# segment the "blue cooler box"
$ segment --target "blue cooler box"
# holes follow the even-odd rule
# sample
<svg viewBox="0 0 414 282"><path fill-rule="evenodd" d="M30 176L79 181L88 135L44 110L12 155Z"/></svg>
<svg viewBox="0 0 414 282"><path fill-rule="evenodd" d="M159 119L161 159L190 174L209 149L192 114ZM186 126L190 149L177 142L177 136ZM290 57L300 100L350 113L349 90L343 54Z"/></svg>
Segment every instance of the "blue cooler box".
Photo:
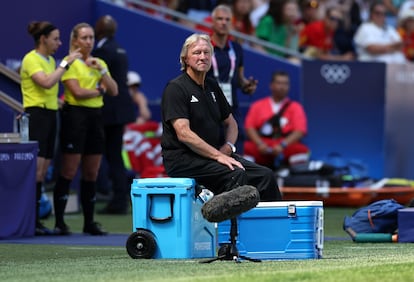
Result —
<svg viewBox="0 0 414 282"><path fill-rule="evenodd" d="M240 255L246 256L252 258L266 260L303 259L317 259L322 258L323 244L323 205L322 201L282 201L280 202L261 202L254 208L240 215L237 220L238 230L237 245ZM225 221L218 224L218 235L219 245L230 243L230 221Z"/></svg>
<svg viewBox="0 0 414 282"><path fill-rule="evenodd" d="M203 203L195 194L195 180L188 178L147 178L145 179L134 179L131 188L133 231L144 230L151 232L155 239L156 243L156 248L153 258L166 258L170 259L189 258L207 258L216 256L216 232L215 225L205 220L202 216L201 211L201 207Z"/></svg>

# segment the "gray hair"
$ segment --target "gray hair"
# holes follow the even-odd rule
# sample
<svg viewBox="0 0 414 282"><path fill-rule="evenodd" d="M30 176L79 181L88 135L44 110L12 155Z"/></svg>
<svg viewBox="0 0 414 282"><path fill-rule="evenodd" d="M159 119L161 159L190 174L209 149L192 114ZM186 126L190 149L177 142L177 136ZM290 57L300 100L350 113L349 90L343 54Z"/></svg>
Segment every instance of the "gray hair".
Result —
<svg viewBox="0 0 414 282"><path fill-rule="evenodd" d="M187 38L184 43L181 50L180 57L181 71L182 71L186 70L187 66L185 62L185 60L188 54L188 50L190 46L200 40L203 40L207 42L210 48L211 52L212 55L214 50L214 49L212 45L211 40L209 35L205 34L194 33L188 37Z"/></svg>
<svg viewBox="0 0 414 282"><path fill-rule="evenodd" d="M217 11L223 11L229 13L231 16L233 13L232 9L229 5L223 4L219 4L221 5L216 6L213 10L211 14L212 18L215 18L216 16Z"/></svg>

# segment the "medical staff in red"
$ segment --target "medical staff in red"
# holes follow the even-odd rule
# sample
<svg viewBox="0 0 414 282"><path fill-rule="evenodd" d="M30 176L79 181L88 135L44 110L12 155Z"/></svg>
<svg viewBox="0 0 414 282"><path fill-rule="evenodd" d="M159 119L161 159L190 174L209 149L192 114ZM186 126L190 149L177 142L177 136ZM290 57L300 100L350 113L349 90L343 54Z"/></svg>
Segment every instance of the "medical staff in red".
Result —
<svg viewBox="0 0 414 282"><path fill-rule="evenodd" d="M275 169L281 165L291 165L297 163L309 161L309 150L307 146L301 143L301 139L307 134L307 120L305 112L301 104L288 98L290 86L290 79L288 74L283 71L277 71L273 73L270 85L271 95L256 101L251 106L246 116L245 123L245 128L248 139L244 145L245 155L252 157L256 163Z"/></svg>

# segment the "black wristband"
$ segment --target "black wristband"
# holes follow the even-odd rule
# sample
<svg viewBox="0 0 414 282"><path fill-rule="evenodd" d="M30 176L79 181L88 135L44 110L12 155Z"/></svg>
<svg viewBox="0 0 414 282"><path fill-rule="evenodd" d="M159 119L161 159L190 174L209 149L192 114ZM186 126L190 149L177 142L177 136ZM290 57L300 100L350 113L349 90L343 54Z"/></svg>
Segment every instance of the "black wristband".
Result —
<svg viewBox="0 0 414 282"><path fill-rule="evenodd" d="M100 96L102 96L106 94L106 90L104 88L100 87L98 89Z"/></svg>

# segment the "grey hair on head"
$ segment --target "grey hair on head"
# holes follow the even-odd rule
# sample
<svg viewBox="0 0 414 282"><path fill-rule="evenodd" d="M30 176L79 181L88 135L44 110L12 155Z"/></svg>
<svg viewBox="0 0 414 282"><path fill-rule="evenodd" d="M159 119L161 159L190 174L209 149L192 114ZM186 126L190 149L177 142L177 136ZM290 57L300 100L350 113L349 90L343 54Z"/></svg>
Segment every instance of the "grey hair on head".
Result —
<svg viewBox="0 0 414 282"><path fill-rule="evenodd" d="M233 12L231 6L230 6L226 4L221 4L217 6L213 9L213 10L211 14L212 18L215 18L218 11L223 11L231 15L233 15Z"/></svg>
<svg viewBox="0 0 414 282"><path fill-rule="evenodd" d="M185 60L187 56L189 47L193 44L200 40L203 40L207 42L211 50L211 54L213 54L214 49L211 42L210 36L206 34L195 33L195 34L190 35L185 41L182 47L180 55L180 59L181 69L179 70L183 71L186 70L187 66L185 62Z"/></svg>

